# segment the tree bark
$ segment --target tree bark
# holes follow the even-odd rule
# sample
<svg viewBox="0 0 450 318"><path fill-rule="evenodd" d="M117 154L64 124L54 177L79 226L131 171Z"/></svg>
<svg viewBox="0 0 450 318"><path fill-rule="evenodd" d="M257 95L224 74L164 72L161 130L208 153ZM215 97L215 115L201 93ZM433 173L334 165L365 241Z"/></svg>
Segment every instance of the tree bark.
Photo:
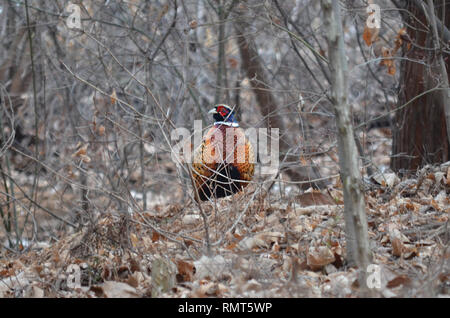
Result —
<svg viewBox="0 0 450 318"><path fill-rule="evenodd" d="M361 188L361 177L357 151L351 122L350 107L347 100L348 90L348 69L346 59L340 10L338 0L322 0L321 4L323 10L331 73L331 99L333 103L336 117L336 125L338 132L338 144L340 173L343 185L344 195L344 209L346 228L347 259L350 264L355 263L360 268L360 286L366 286L366 270L371 261L367 229L364 194Z"/></svg>
<svg viewBox="0 0 450 318"><path fill-rule="evenodd" d="M255 94L257 102L262 114L265 118L266 122L268 128L279 128L281 133L284 129L284 121L278 113L276 100L271 91L271 89L267 84L266 76L258 54L254 46L241 31L242 24L236 28L237 40L240 52L242 68L245 72ZM283 153L288 150L290 146L285 137L280 139L280 149Z"/></svg>
<svg viewBox="0 0 450 318"><path fill-rule="evenodd" d="M442 87L443 89L441 93L442 97L442 105L443 105L446 123L447 136L447 140L450 141L450 93L448 76L446 67L440 42L438 30L437 25L437 20L435 14L435 9L434 5L433 0L427 0L428 6L428 15L427 19L432 28L433 39L434 47L438 51L436 58L438 66L438 72L442 81Z"/></svg>
<svg viewBox="0 0 450 318"><path fill-rule="evenodd" d="M288 137L292 134L286 134L285 125L283 119L278 113L278 109L276 100L268 83L264 69L259 56L253 44L241 30L245 30L245 24L242 22L238 22L235 27L237 38L237 43L239 48L241 59L241 66L246 75L249 80L257 102L262 114L265 118L267 128L279 128L280 136L279 142L280 158L280 162L284 162L290 168L283 168L283 170L289 176L292 181L301 181L300 188L305 189L310 187L323 188L327 183L323 181L308 182L312 180L316 180L321 178L320 174L316 166L300 166L296 163L294 169L290 163L294 161L298 161L298 157L285 156L291 148Z"/></svg>
<svg viewBox="0 0 450 318"><path fill-rule="evenodd" d="M401 63L400 87L398 107L409 104L396 111L393 128L393 139L391 167L394 171L409 173L416 171L420 167L429 163L438 163L450 160L450 148L446 124L445 107L450 107L444 103L442 85L439 85L437 79L441 78L440 82L445 82L440 75L442 71L442 67L437 66L435 62L437 57L436 52L428 49L432 44L432 34L431 29L422 6L425 2L408 1L406 9L407 15L403 16L407 29L407 33L412 42L410 50L405 43L405 58ZM444 25L450 25L450 3L446 8ZM447 74L449 69L449 58L447 53L444 61ZM442 5L437 6L438 17L442 16ZM441 2L435 0L436 4Z"/></svg>

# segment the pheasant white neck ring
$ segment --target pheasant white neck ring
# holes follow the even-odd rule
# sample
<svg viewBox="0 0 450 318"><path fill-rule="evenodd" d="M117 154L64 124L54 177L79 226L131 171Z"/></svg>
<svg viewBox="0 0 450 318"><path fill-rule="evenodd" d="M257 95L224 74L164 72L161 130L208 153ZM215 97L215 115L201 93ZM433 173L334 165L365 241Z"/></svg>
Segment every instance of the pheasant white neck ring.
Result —
<svg viewBox="0 0 450 318"><path fill-rule="evenodd" d="M221 121L214 122L214 125L225 125L231 127L239 127L239 124L236 122L228 122L222 121Z"/></svg>

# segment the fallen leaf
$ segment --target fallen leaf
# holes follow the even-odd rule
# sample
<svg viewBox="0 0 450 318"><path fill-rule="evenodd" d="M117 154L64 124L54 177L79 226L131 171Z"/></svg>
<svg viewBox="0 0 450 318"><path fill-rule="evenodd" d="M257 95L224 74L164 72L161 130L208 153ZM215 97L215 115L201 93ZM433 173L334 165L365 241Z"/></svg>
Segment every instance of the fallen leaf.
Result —
<svg viewBox="0 0 450 318"><path fill-rule="evenodd" d="M394 288L401 285L405 285L409 284L411 280L408 276L404 275L400 275L398 276L387 283L386 287L390 288Z"/></svg>
<svg viewBox="0 0 450 318"><path fill-rule="evenodd" d="M89 163L91 160L91 158L89 156L85 155L81 155L79 156L81 160L85 163Z"/></svg>
<svg viewBox="0 0 450 318"><path fill-rule="evenodd" d="M233 242L225 246L225 249L229 250L233 250L237 246L239 242Z"/></svg>
<svg viewBox="0 0 450 318"><path fill-rule="evenodd" d="M138 297L138 294L135 288L125 283L113 281L106 281L101 285L99 286L105 297L110 298L134 298Z"/></svg>
<svg viewBox="0 0 450 318"><path fill-rule="evenodd" d="M105 126L101 125L98 127L98 133L101 137L102 136L105 134L105 130L106 130Z"/></svg>
<svg viewBox="0 0 450 318"><path fill-rule="evenodd" d="M366 25L364 29L363 36L363 38L367 46L369 47L377 40L379 32L379 29L377 28L370 28Z"/></svg>
<svg viewBox="0 0 450 318"><path fill-rule="evenodd" d="M137 288L139 284L138 281L135 276L131 275L128 277L127 284L135 288Z"/></svg>
<svg viewBox="0 0 450 318"><path fill-rule="evenodd" d="M394 76L396 73L396 68L393 62L388 66L388 73L389 75Z"/></svg>
<svg viewBox="0 0 450 318"><path fill-rule="evenodd" d="M43 298L44 296L44 290L34 285L32 287L32 293L31 297L34 298Z"/></svg>
<svg viewBox="0 0 450 318"><path fill-rule="evenodd" d="M241 250L251 250L255 248L268 248L270 247L272 243L278 242L283 236L283 234L279 232L261 232L251 237L241 240L238 245Z"/></svg>
<svg viewBox="0 0 450 318"><path fill-rule="evenodd" d="M152 242L154 242L159 241L161 237L159 233L155 231L153 231L152 234Z"/></svg>
<svg viewBox="0 0 450 318"><path fill-rule="evenodd" d="M177 263L177 267L178 271L177 280L179 282L192 282L194 277L195 271L194 265L190 262L185 261L181 260L179 260L175 263Z"/></svg>
<svg viewBox="0 0 450 318"><path fill-rule="evenodd" d="M238 60L234 58L229 58L228 61L229 64L232 69L237 69L238 65L239 65Z"/></svg>
<svg viewBox="0 0 450 318"><path fill-rule="evenodd" d="M314 190L314 191L301 194L296 197L296 201L301 204L301 206L305 207L307 206L326 205L330 205L335 204L335 202L328 194L324 194L317 190Z"/></svg>
<svg viewBox="0 0 450 318"><path fill-rule="evenodd" d="M183 224L188 225L193 225L201 221L201 216L196 214L189 214L184 216L183 216L182 220Z"/></svg>
<svg viewBox="0 0 450 318"><path fill-rule="evenodd" d="M192 29L196 29L198 25L198 24L197 20L191 20L189 23L189 27Z"/></svg>
<svg viewBox="0 0 450 318"><path fill-rule="evenodd" d="M391 240L392 248L392 254L397 257L401 257L402 253L404 249L404 247L402 241L398 238L396 237Z"/></svg>
<svg viewBox="0 0 450 318"><path fill-rule="evenodd" d="M110 96L110 101L112 105L115 105L117 101L117 96L116 91L114 88Z"/></svg>
<svg viewBox="0 0 450 318"><path fill-rule="evenodd" d="M215 257L210 257L203 255L200 259L194 262L195 270L196 270L195 275L196 279L214 278L218 277L223 274L227 267L227 263L223 256L219 255L213 256Z"/></svg>
<svg viewBox="0 0 450 318"><path fill-rule="evenodd" d="M73 157L78 157L85 156L87 153L88 144L85 144L85 145L77 147L77 151L71 156Z"/></svg>
<svg viewBox="0 0 450 318"><path fill-rule="evenodd" d="M382 173L375 175L371 178L379 184L391 188L396 185L400 182L400 178L394 173Z"/></svg>
<svg viewBox="0 0 450 318"><path fill-rule="evenodd" d="M335 257L333 253L328 247L324 246L318 246L320 247L310 248L307 254L307 265L313 270L318 270L329 264L333 263L335 261Z"/></svg>

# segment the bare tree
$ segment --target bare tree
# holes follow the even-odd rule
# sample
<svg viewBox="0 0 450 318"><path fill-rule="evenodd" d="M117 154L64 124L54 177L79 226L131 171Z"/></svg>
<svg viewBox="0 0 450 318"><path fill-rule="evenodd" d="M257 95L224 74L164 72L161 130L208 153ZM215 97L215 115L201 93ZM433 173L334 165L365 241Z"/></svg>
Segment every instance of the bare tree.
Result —
<svg viewBox="0 0 450 318"><path fill-rule="evenodd" d="M436 56L438 67L438 73L442 82L442 103L444 110L446 122L447 139L450 143L450 89L448 75L445 62L443 56L443 47L441 47L437 24L437 22L433 0L427 0L428 8L427 13L428 11L427 19L431 27L434 47L437 52ZM443 8L441 11L445 12Z"/></svg>
<svg viewBox="0 0 450 318"><path fill-rule="evenodd" d="M396 111L393 129L393 141L391 167L396 171L411 172L428 163L444 162L450 160L449 128L449 106L448 71L449 67L448 50L449 36L447 27L450 21L450 3L446 1L428 1L428 5L423 1L393 1L401 10L409 40L404 45L404 58L401 63L401 70L400 87L398 103L399 110ZM434 3L439 4L436 8L436 15L430 6ZM446 21L442 21L439 17L443 17Z"/></svg>
<svg viewBox="0 0 450 318"><path fill-rule="evenodd" d="M300 182L301 188L307 189L312 186L319 188L326 184L322 181L318 181L321 177L318 169L314 165L310 166L299 166L298 161L295 155L296 152L291 153L293 146L293 134L288 133L283 117L280 114L280 108L269 84L269 81L262 65L261 59L257 52L255 45L244 32L248 29L247 24L241 19L235 26L235 30L237 37L237 42L241 58L242 68L250 82L254 94L260 110L265 119L267 128L277 128L281 131L280 146L280 161L284 164L282 168L292 180Z"/></svg>
<svg viewBox="0 0 450 318"><path fill-rule="evenodd" d="M367 223L365 211L365 203L364 194L361 185L361 175L359 169L357 149L355 144L352 124L350 114L350 108L348 102L348 71L343 36L341 14L338 0L321 0L324 16L324 25L326 30L331 73L331 99L334 105L336 117L336 123L338 134L339 162L341 179L342 179L344 194L344 209L346 228L346 233L347 255L349 263L356 263L360 270L360 282L361 286L365 286L365 271L370 262L371 257L367 231Z"/></svg>

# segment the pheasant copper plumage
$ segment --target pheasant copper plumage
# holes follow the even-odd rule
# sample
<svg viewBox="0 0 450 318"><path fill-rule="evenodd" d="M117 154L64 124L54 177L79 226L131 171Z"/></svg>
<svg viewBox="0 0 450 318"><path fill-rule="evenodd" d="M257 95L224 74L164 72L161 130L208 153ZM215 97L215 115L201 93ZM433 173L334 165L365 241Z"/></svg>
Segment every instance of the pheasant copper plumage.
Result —
<svg viewBox="0 0 450 318"><path fill-rule="evenodd" d="M233 109L226 105L221 104L214 107L210 112L215 120L213 127L209 130L203 139L201 146L195 151L193 165L192 163L195 192L196 198L205 201L211 198L220 198L228 196L240 191L249 184L254 174L254 153L251 145L245 136L244 132L235 119L235 113Z"/></svg>

